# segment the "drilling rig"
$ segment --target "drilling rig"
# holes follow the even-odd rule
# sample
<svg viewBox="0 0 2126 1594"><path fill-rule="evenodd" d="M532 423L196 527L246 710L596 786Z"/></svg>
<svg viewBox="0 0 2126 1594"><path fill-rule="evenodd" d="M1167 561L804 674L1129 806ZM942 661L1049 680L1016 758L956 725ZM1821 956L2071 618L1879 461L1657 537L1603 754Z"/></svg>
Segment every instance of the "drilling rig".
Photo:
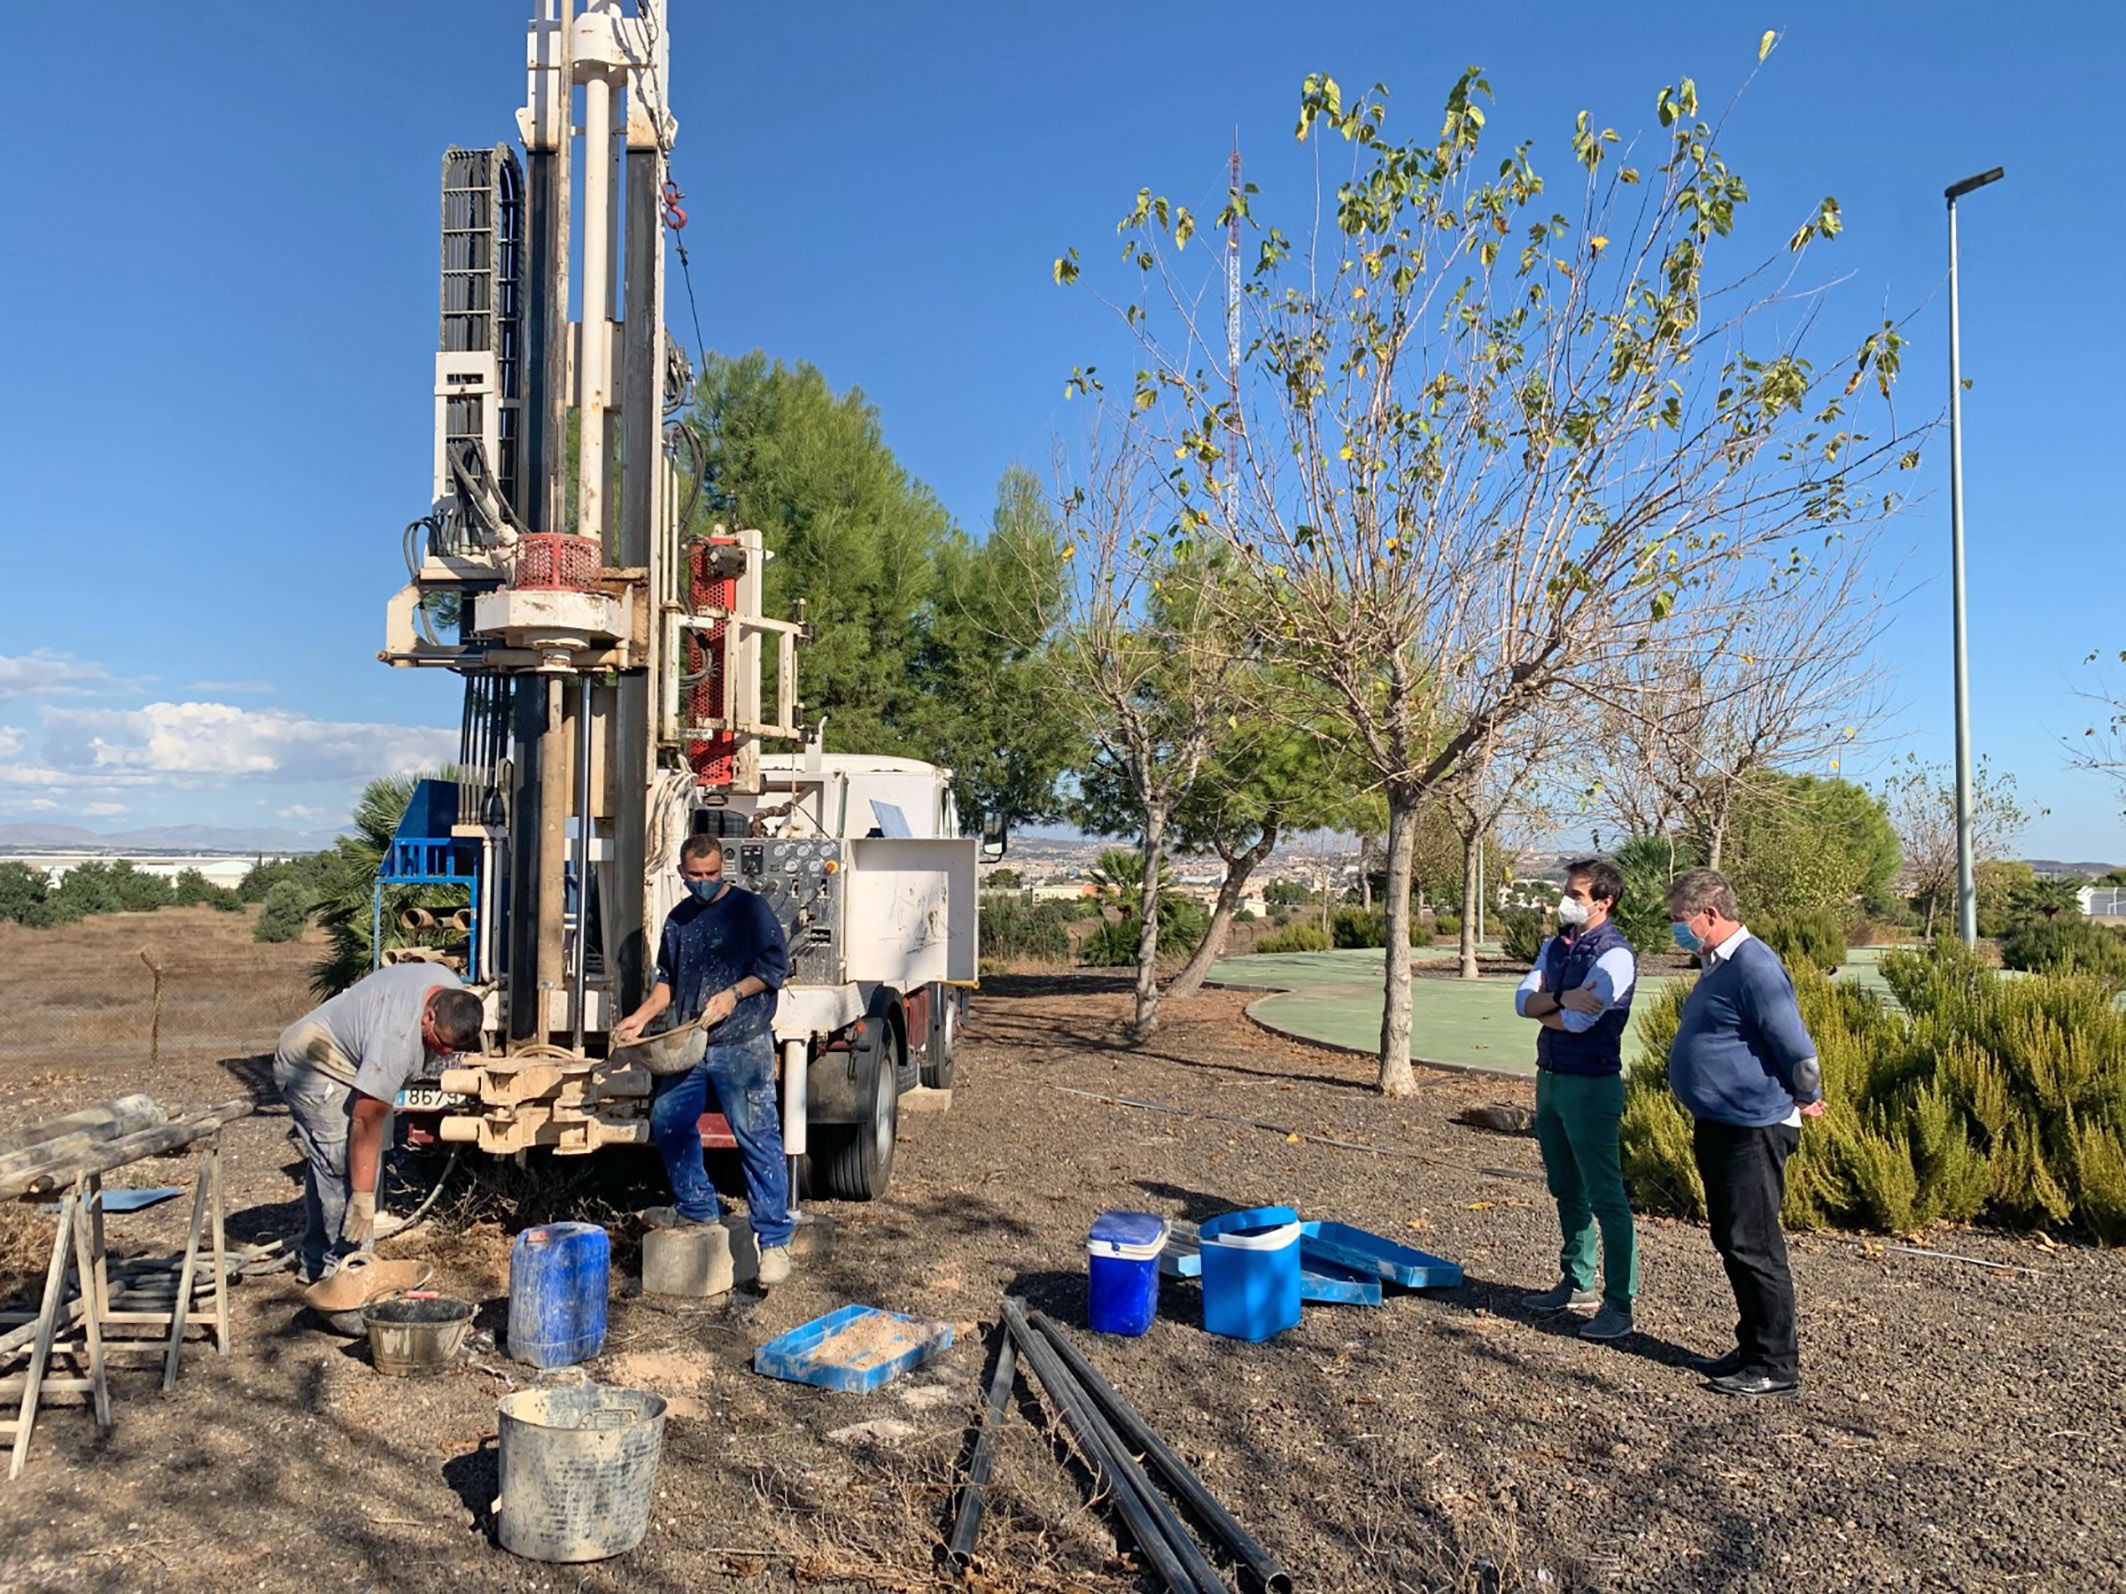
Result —
<svg viewBox="0 0 2126 1594"><path fill-rule="evenodd" d="M686 221L668 170L674 139L666 0L537 0L527 39L527 99L517 118L521 144L449 149L442 170L440 341L435 363L433 503L405 534L408 579L388 604L383 661L397 668L446 668L464 680L460 754L451 778L421 781L381 862L372 927L378 961L446 961L484 998L488 1046L400 1099L415 1134L501 1156L648 1144L649 1073L606 1051L608 1031L642 999L663 917L681 896L677 851L690 834L718 838L730 881L764 896L786 929L793 967L775 1016L785 1149L819 1195L874 1198L890 1178L900 1092L919 1083L945 1087L977 962L976 863L1003 854L1001 827L963 839L949 771L910 759L824 749L824 723L807 731L799 684L805 621L763 613L763 572L772 555L756 530L695 527L701 472L674 417L690 402L692 368L663 325L667 236ZM384 912L400 886L461 906ZM703 1118L704 1144L733 1144L720 1114Z"/></svg>

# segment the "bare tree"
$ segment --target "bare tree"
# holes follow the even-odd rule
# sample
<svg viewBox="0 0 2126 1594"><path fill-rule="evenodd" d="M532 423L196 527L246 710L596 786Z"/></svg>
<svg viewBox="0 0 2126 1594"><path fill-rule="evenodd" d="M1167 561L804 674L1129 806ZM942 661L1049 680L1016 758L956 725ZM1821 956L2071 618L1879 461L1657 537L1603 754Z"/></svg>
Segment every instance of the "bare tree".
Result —
<svg viewBox="0 0 2126 1594"><path fill-rule="evenodd" d="M1076 577L1057 645L1101 767L1090 776L1117 789L1141 825L1138 940L1132 1039L1144 1039L1156 1030L1161 992L1157 976L1160 874L1169 851L1172 815L1194 788L1213 745L1238 703L1242 655L1226 638L1221 562L1212 552L1173 547L1144 487L1144 451L1134 438L1134 422L1120 420L1111 452L1095 444L1086 479L1065 496L1065 522Z"/></svg>
<svg viewBox="0 0 2126 1594"><path fill-rule="evenodd" d="M1198 329L1198 288L1180 274L1195 215L1145 190L1121 226L1140 290L1118 308L1142 355L1130 402L1151 424L1180 535L1222 545L1271 611L1262 636L1269 655L1322 685L1387 804L1387 944L1378 1078L1385 1094L1412 1092L1408 923L1416 815L1491 740L1556 692L1613 676L1728 567L1884 511L1873 478L1917 458L1907 438L1865 432L1851 411L1888 398L1904 338L1890 323L1866 335L1833 369L1815 359L1817 295L1794 284L1801 251L1841 229L1836 202L1826 199L1792 237L1794 268L1767 261L1727 279L1709 274L1747 197L1687 79L1658 97L1664 152L1649 172L1610 159L1617 137L1580 116L1570 144L1584 179L1573 197L1553 199L1523 144L1494 165L1478 161L1489 83L1472 68L1451 89L1438 135L1390 138L1384 89L1347 106L1333 79L1311 76L1302 90L1298 135L1337 134L1352 149L1351 167L1302 247L1270 226L1244 290L1248 407L1219 335ZM1249 187L1228 193L1224 217L1258 228ZM1075 255L1057 261L1059 281L1078 277Z"/></svg>
<svg viewBox="0 0 2126 1594"><path fill-rule="evenodd" d="M2084 731L2079 742L2069 744L2071 767L2098 774L2110 782L2118 793L2122 806L2126 806L2126 695L2108 685L2082 694L2097 707L2097 717ZM2084 663L2094 666L2105 656L2100 652L2092 652ZM2118 662L2126 665L2126 650L2119 651Z"/></svg>
<svg viewBox="0 0 2126 1594"><path fill-rule="evenodd" d="M1915 902L1924 903L1924 933L1931 938L1938 907L1957 893L1960 867L1955 775L1947 768L1925 764L1910 755L1884 787L1884 802L1902 848L1902 886ZM2020 835L2029 817L2016 799L2013 773L1995 775L1983 755L1974 770L1971 801L1972 854L1975 865L2004 857Z"/></svg>
<svg viewBox="0 0 2126 1594"><path fill-rule="evenodd" d="M1548 764L1569 738L1571 727L1564 714L1572 702L1562 693L1532 705L1522 717L1500 724L1440 788L1461 846L1463 910L1458 938L1459 972L1463 979L1479 978L1476 899L1485 886L1482 856L1510 813L1531 824L1555 810L1555 785Z"/></svg>
<svg viewBox="0 0 2126 1594"><path fill-rule="evenodd" d="M1862 527L1810 559L1738 563L1710 578L1682 622L1653 633L1644 646L1621 660L1614 677L1587 683L1595 702L1599 766L1590 773L1601 805L1630 835L1671 836L1686 828L1699 840L1706 863L1720 867L1737 802L1749 791L1765 789L1755 778L1775 768L1833 772L1867 744L1886 712L1885 695L1870 652L1883 627L1886 603L1869 565L1877 540Z"/></svg>

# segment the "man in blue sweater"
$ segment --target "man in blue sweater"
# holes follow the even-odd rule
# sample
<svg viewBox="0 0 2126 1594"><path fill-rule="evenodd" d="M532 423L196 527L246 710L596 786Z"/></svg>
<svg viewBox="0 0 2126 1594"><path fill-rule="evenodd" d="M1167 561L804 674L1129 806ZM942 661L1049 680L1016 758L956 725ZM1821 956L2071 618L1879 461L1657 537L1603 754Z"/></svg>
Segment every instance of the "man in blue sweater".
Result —
<svg viewBox="0 0 2126 1594"><path fill-rule="evenodd" d="M1556 910L1560 933L1546 941L1516 996L1516 1010L1539 1023L1535 1129L1562 1232L1560 1283L1552 1290L1523 1298L1525 1308L1544 1311L1598 1311L1580 1332L1588 1339L1615 1340L1631 1332L1637 1277L1635 1233L1620 1166L1620 1126L1623 1106L1622 1051L1637 968L1630 944L1610 919L1623 882L1617 867L1602 858L1568 863L1565 890ZM1600 1234L1604 1289L1598 1298L1594 1291L1597 1228Z"/></svg>
<svg viewBox="0 0 2126 1594"><path fill-rule="evenodd" d="M1668 1061L1670 1087L1694 1119L1694 1155L1705 1189L1710 1232L1739 1306L1736 1350L1699 1364L1714 1389L1726 1394L1758 1396L1791 1392L1799 1387L1795 1299L1781 1223L1786 1162L1799 1145L1802 1119L1822 1112L1821 1074L1816 1049L1799 1012L1792 983L1778 956L1739 923L1739 908L1728 879L1713 869L1687 870L1669 888L1668 903L1676 943L1700 954L1704 971L1684 1003Z"/></svg>
<svg viewBox="0 0 2126 1594"><path fill-rule="evenodd" d="M690 896L669 913L661 937L651 994L614 1031L615 1041L632 1040L669 1010L673 1026L706 1017L707 1041L704 1059L688 1072L656 1078L651 1113L652 1132L671 1182L675 1205L647 1214L654 1227L716 1223L721 1207L706 1174L698 1128L711 1088L738 1144L747 1193L749 1221L759 1249L758 1282L767 1287L787 1279L793 1224L788 1212L788 1169L781 1136L772 1027L777 992L789 974L789 956L783 928L763 898L723 880L723 847L714 837L695 835L682 844L679 870Z"/></svg>

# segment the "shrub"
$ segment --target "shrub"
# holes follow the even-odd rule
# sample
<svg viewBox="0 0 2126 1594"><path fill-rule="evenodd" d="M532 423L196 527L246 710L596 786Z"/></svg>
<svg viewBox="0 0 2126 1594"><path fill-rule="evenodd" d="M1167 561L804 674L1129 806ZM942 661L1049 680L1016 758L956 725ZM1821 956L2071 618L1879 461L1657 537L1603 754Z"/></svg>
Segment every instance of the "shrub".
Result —
<svg viewBox="0 0 2126 1594"><path fill-rule="evenodd" d="M1068 926L1074 917L1067 904L1056 902L1032 903L1009 891L985 893L981 896L980 938L984 957L1008 961L1024 961L1066 964L1072 960Z"/></svg>
<svg viewBox="0 0 2126 1594"><path fill-rule="evenodd" d="M1331 935L1335 947L1349 949L1384 948L1386 944L1386 912L1384 908L1367 909L1348 907L1337 911L1333 917ZM1418 914L1413 909L1408 924L1408 934L1412 945L1418 944L1423 934Z"/></svg>
<svg viewBox="0 0 2126 1594"><path fill-rule="evenodd" d="M2126 986L2126 939L2117 930L2079 918L2032 919L2016 926L2001 941L2001 959L2008 969L2059 974L2088 974L2108 981L2115 987Z"/></svg>
<svg viewBox="0 0 2126 1594"><path fill-rule="evenodd" d="M1641 957L1675 950L1666 900L1667 887L1675 876L1700 862L1695 846L1684 837L1645 836L1630 839L1617 849L1612 859L1623 876L1623 892L1612 911L1612 920Z"/></svg>
<svg viewBox="0 0 2126 1594"><path fill-rule="evenodd" d="M197 869L185 869L176 876L173 888L173 902L179 906L210 906L222 911L239 911L243 905L241 897L234 889L213 884Z"/></svg>
<svg viewBox="0 0 2126 1594"><path fill-rule="evenodd" d="M1784 1220L1797 1227L1838 1224L1901 1232L1933 1223L1987 1218L2016 1226L2067 1224L2106 1244L2126 1243L2126 1015L2113 1006L2108 982L2082 973L2002 977L1956 940L1887 955L1882 968L1902 1010L1863 988L1834 984L1806 967L1795 974L1797 997L1823 1064L1827 1111L1808 1125L1790 1166ZM1678 981L1638 1003L1640 1034L1649 1049L1628 1070L1622 1140L1626 1172L1643 1207L1689 1215L1703 1212L1703 1196L1690 1153L1690 1122L1667 1088L1664 1065L1688 985Z"/></svg>
<svg viewBox="0 0 2126 1594"><path fill-rule="evenodd" d="M263 942L290 942L300 938L308 920L310 898L305 888L294 880L284 880L274 885L266 895L263 909L254 926L254 938Z"/></svg>
<svg viewBox="0 0 2126 1594"><path fill-rule="evenodd" d="M1828 909L1809 909L1769 918L1751 930L1777 953L1792 974L1806 967L1828 975L1846 961L1847 945L1839 915Z"/></svg>
<svg viewBox="0 0 2126 1594"><path fill-rule="evenodd" d="M1535 909L1509 909L1502 916L1502 944L1505 955L1511 960L1532 966L1540 952L1547 933L1544 915Z"/></svg>
<svg viewBox="0 0 2126 1594"><path fill-rule="evenodd" d="M1302 922L1289 925L1263 938L1254 949L1259 953L1295 953L1327 951L1331 949L1331 938L1316 923Z"/></svg>
<svg viewBox="0 0 2126 1594"><path fill-rule="evenodd" d="M1208 927L1208 913L1191 898L1178 897L1162 905L1158 926L1159 953L1162 957L1188 953L1199 944ZM1085 942L1080 954L1083 962L1094 967L1117 967L1133 965L1137 958L1139 922L1135 915L1125 915L1121 920L1103 923Z"/></svg>
<svg viewBox="0 0 2126 1594"><path fill-rule="evenodd" d="M1434 916L1433 927L1435 936L1451 938L1458 937L1461 931L1461 918L1453 913L1439 913Z"/></svg>

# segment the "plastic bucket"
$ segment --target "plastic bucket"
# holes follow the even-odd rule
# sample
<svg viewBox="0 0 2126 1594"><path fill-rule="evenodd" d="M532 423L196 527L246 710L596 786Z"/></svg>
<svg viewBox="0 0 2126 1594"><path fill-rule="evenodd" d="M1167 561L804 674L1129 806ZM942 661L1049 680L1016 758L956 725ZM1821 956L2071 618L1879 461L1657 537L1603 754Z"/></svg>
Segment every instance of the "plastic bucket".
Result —
<svg viewBox="0 0 2126 1594"><path fill-rule="evenodd" d="M361 1314L368 1336L372 1361L378 1372L392 1377L438 1372L454 1363L468 1335L475 1311L471 1303L427 1293L394 1297L368 1305Z"/></svg>
<svg viewBox="0 0 2126 1594"><path fill-rule="evenodd" d="M639 1546L648 1531L667 1402L655 1393L590 1384L518 1391L499 1401L499 1488L495 1511L498 1543L515 1554L545 1562L587 1562L622 1554Z"/></svg>
<svg viewBox="0 0 2126 1594"><path fill-rule="evenodd" d="M1302 1231L1295 1210L1273 1207L1230 1213L1204 1222L1200 1229L1203 1326L1208 1332L1246 1341L1263 1341L1298 1324L1301 1314L1300 1243Z"/></svg>
<svg viewBox="0 0 2126 1594"><path fill-rule="evenodd" d="M1095 1220L1088 1235L1088 1321L1094 1332L1141 1337L1156 1316L1159 1278L1158 1260L1169 1233L1167 1221L1154 1215L1124 1211L1108 1211Z"/></svg>
<svg viewBox="0 0 2126 1594"><path fill-rule="evenodd" d="M545 1225L520 1232L512 1246L507 1341L510 1356L539 1367L570 1365L597 1356L605 1335L610 1266L610 1241L606 1231L596 1225L572 1222Z"/></svg>

